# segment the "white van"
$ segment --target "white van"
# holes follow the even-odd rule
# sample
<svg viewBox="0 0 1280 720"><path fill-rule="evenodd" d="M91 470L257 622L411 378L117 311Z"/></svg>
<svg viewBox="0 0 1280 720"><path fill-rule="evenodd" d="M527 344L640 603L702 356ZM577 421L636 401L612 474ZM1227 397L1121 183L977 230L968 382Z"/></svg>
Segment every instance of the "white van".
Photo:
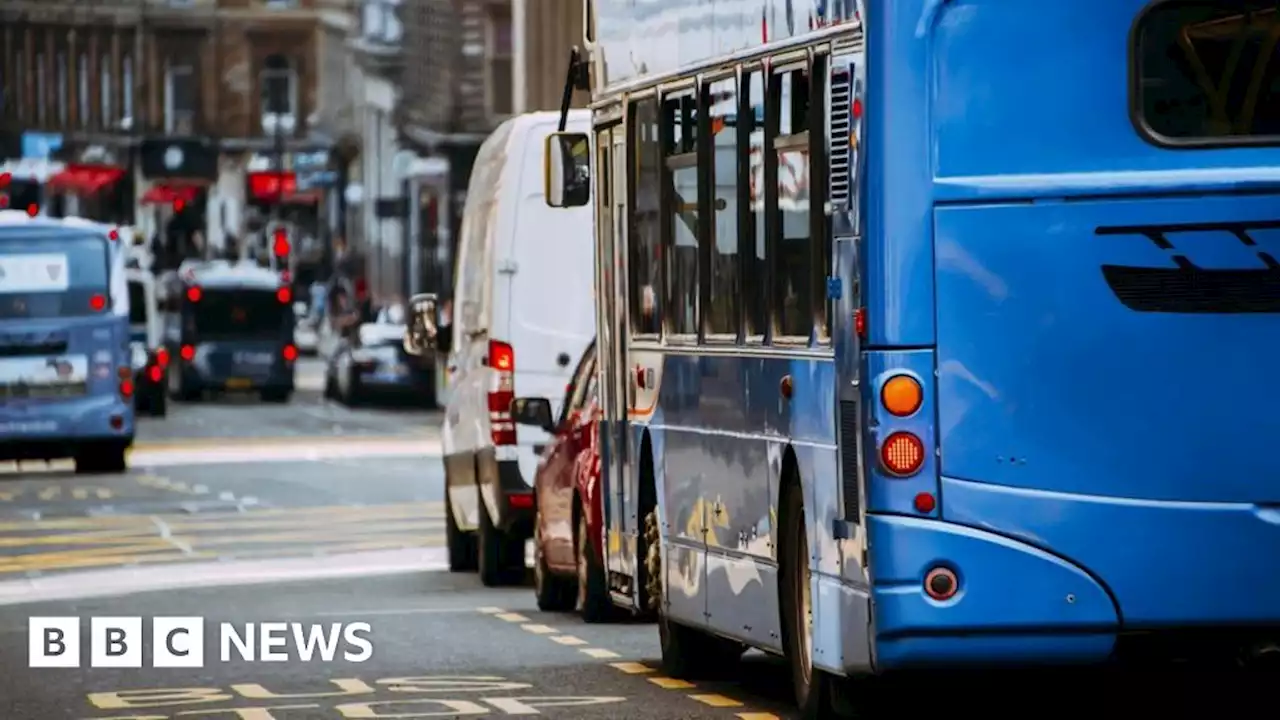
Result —
<svg viewBox="0 0 1280 720"><path fill-rule="evenodd" d="M518 581L524 577L526 540L531 536L534 516L532 485L540 448L551 438L540 429L513 424L509 411L516 392L523 396L560 398L595 331L593 289L593 225L590 205L566 211L547 207L544 197L543 158L546 136L558 129L559 112L526 114L506 121L481 145L471 175L461 229L454 290L452 340L447 350L448 396L442 434L445 471L449 560L452 571L478 570L486 586ZM577 109L569 114L566 130L589 132L591 112Z"/></svg>

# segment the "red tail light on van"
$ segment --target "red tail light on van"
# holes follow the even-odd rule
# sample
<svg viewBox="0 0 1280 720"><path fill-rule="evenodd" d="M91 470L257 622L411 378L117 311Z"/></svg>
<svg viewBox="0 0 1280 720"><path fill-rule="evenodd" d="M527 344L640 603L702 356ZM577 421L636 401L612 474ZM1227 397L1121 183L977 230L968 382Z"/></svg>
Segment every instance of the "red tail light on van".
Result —
<svg viewBox="0 0 1280 720"><path fill-rule="evenodd" d="M490 340L488 350L488 365L493 371L488 397L488 407L490 415L491 435L494 445L515 445L517 438L516 427L509 412L514 398L514 350L508 343Z"/></svg>

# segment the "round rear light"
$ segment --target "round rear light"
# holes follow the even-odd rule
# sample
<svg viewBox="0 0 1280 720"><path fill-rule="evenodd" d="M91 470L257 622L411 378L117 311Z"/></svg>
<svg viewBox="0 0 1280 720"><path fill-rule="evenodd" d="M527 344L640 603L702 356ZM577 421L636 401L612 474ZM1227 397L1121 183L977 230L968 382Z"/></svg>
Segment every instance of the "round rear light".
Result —
<svg viewBox="0 0 1280 720"><path fill-rule="evenodd" d="M199 302L202 296L202 290L198 287L191 287L186 291L187 299L191 302Z"/></svg>
<svg viewBox="0 0 1280 720"><path fill-rule="evenodd" d="M99 312L105 309L107 302L105 296L98 294L93 294L90 299L90 308L95 312Z"/></svg>
<svg viewBox="0 0 1280 720"><path fill-rule="evenodd" d="M160 366L152 366L149 370L149 377L152 383L159 383L162 379L163 372Z"/></svg>
<svg viewBox="0 0 1280 720"><path fill-rule="evenodd" d="M955 596L959 588L958 578L955 572L945 567L936 567L927 574L924 583L925 592L931 598L937 601L946 601Z"/></svg>
<svg viewBox="0 0 1280 720"><path fill-rule="evenodd" d="M183 360L190 362L195 358L195 348L190 345L185 345L181 347L180 353Z"/></svg>
<svg viewBox="0 0 1280 720"><path fill-rule="evenodd" d="M896 417L909 417L918 411L922 404L923 392L921 385L916 379L907 375L898 375L889 379L882 388L881 393L882 404L887 411Z"/></svg>
<svg viewBox="0 0 1280 720"><path fill-rule="evenodd" d="M918 471L923 464L925 457L923 442L913 434L905 432L895 432L888 436L881 445L881 460L885 470L892 475L903 477L911 475Z"/></svg>
<svg viewBox="0 0 1280 720"><path fill-rule="evenodd" d="M290 287L282 287L277 290L277 298L280 303L285 304L291 303L292 295Z"/></svg>
<svg viewBox="0 0 1280 720"><path fill-rule="evenodd" d="M296 347L292 345L286 345L283 350L283 356L286 361L291 362L295 361L298 356L298 351Z"/></svg>

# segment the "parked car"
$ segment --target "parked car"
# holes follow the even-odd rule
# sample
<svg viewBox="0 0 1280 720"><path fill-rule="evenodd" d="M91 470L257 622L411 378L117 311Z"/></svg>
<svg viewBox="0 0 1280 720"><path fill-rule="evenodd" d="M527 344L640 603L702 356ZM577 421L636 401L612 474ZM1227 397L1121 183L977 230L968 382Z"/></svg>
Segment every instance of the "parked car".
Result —
<svg viewBox="0 0 1280 720"><path fill-rule="evenodd" d="M338 343L326 363L325 396L353 406L380 399L408 399L418 406L435 407L435 367L432 359L408 355L403 346L405 324L403 307L397 305L380 310L374 322L360 325L354 341L348 340Z"/></svg>
<svg viewBox="0 0 1280 720"><path fill-rule="evenodd" d="M552 413L552 402L546 398L518 398L512 405L512 418L519 424L538 427L552 434L552 439L541 454L534 480L535 595L541 611L571 611L577 608L587 622L603 622L615 617L603 566L602 513L598 435L599 409L595 349L594 343L580 359L557 418Z"/></svg>

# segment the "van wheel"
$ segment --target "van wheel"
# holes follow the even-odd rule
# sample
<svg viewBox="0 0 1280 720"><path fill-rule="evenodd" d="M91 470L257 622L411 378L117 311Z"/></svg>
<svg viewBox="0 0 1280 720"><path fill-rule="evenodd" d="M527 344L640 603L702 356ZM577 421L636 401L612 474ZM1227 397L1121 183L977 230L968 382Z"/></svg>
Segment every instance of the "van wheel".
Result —
<svg viewBox="0 0 1280 720"><path fill-rule="evenodd" d="M574 609L576 598L576 586L572 579L556 575L546 567L540 517L535 517L535 559L534 576L535 594L539 610L550 612L568 612Z"/></svg>
<svg viewBox="0 0 1280 720"><path fill-rule="evenodd" d="M518 538L513 538L496 527L490 516L482 498L480 511L479 548L479 573L482 584L488 587L516 584L523 578L524 564L524 543Z"/></svg>
<svg viewBox="0 0 1280 720"><path fill-rule="evenodd" d="M575 536L578 545L577 562L577 605L580 609L584 621L588 623L600 623L609 622L614 619L616 612L609 592L602 560L597 553L589 535L587 518L585 512L580 512L577 532Z"/></svg>
<svg viewBox="0 0 1280 720"><path fill-rule="evenodd" d="M835 716L852 717L857 709L851 690L851 681L829 675L813 666L811 645L813 616L806 524L802 493L796 483L785 487L782 500L781 585L780 611L783 648L791 669L792 683L797 706L805 719L827 718Z"/></svg>
<svg viewBox="0 0 1280 720"><path fill-rule="evenodd" d="M662 559L658 512L655 506L645 518L646 567L650 593L649 597L657 600L658 623L663 671L673 677L683 679L695 679L718 675L732 668L742 656L744 646L680 624L668 618L665 611L665 588L662 579Z"/></svg>
<svg viewBox="0 0 1280 720"><path fill-rule="evenodd" d="M76 474L113 474L122 473L127 470L127 445L122 443L105 443L101 445L87 447L79 452L74 459Z"/></svg>
<svg viewBox="0 0 1280 720"><path fill-rule="evenodd" d="M474 572L477 568L478 556L476 533L463 531L457 526L449 498L448 490L446 487L445 500L446 528L446 541L450 572L458 573L465 572Z"/></svg>

